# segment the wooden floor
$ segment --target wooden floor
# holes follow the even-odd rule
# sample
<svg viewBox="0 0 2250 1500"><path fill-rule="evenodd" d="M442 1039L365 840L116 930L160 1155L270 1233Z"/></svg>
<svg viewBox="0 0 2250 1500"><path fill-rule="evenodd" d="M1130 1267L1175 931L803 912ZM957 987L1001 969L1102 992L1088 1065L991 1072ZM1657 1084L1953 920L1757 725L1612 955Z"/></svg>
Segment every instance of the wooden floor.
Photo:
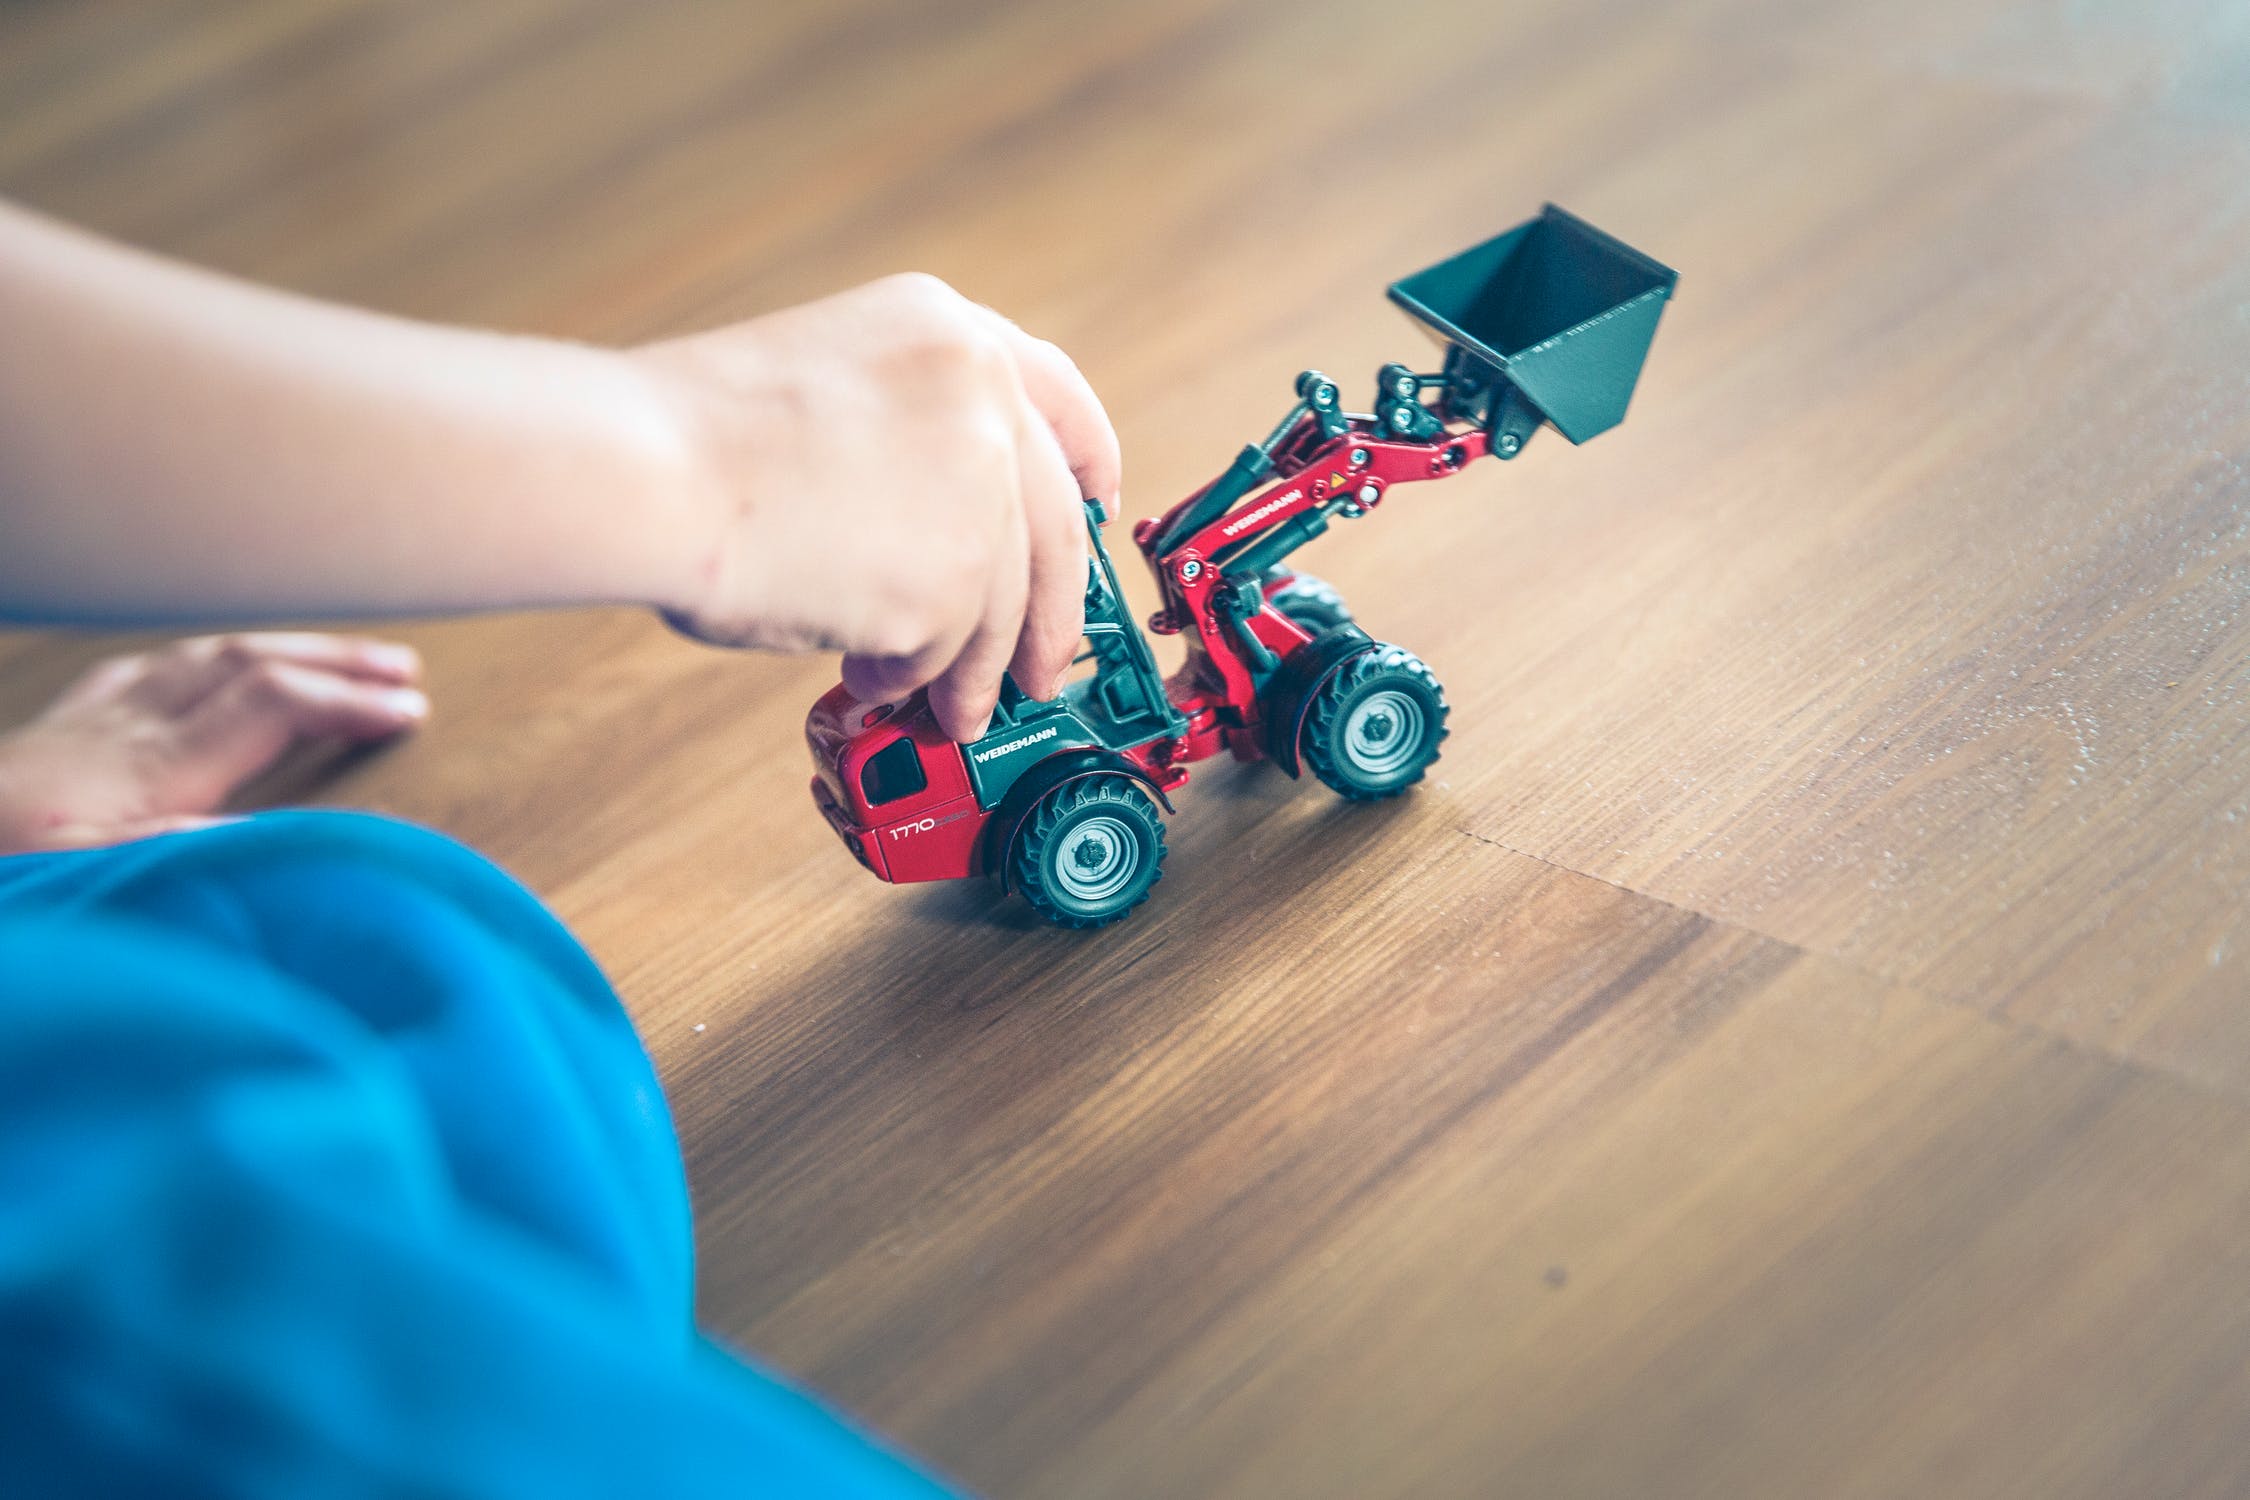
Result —
<svg viewBox="0 0 2250 1500"><path fill-rule="evenodd" d="M1455 731L1433 782L1400 804L1355 809L1265 768L1199 771L1157 900L1119 931L1058 935L981 887L889 889L847 860L809 804L799 722L834 663L725 656L617 612L419 625L441 717L417 742L317 781L309 795L425 819L492 852L544 893L610 967L670 1084L699 1202L706 1318L979 1490L1003 1496L2241 1496L2250 1486L2250 12L2234 0L2063 6L2043 0L1319 3L617 5L595 0L142 4L0 3L0 190L137 241L293 287L427 316L626 341L750 313L895 268L929 268L1070 347L1106 396L1126 441L1128 515L1158 511L1272 423L1304 365L1338 372L1356 406L1381 360L1428 358L1383 285L1556 199L1682 270L1628 424L1580 451L1547 434L1518 462L1415 493L1304 555L1448 683ZM21 715L110 641L0 640L0 717Z"/></svg>

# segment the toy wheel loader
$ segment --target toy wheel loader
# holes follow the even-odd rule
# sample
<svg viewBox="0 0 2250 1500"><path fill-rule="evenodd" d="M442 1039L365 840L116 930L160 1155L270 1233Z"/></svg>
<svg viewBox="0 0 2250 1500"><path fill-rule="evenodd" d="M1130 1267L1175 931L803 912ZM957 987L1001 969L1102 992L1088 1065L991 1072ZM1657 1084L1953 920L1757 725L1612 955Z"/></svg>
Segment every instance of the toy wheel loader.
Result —
<svg viewBox="0 0 2250 1500"><path fill-rule="evenodd" d="M816 805L854 857L879 877L896 883L993 875L1056 925L1092 928L1119 920L1146 899L1163 871L1166 816L1193 763L1225 752L1242 761L1269 759L1294 778L1303 768L1346 799L1395 797L1423 778L1448 731L1446 695L1431 669L1407 649L1370 638L1332 588L1287 566L1287 559L1334 524L1372 515L1397 485L1453 476L1485 455L1511 460L1543 424L1579 444L1620 422L1677 276L1670 269L1550 204L1538 218L1392 285L1390 296L1445 344L1439 372L1384 365L1371 413L1345 412L1334 381L1314 370L1297 377L1297 402L1263 442L1247 446L1217 478L1132 534L1163 595L1147 630L1184 639L1185 662L1166 676L1124 599L1101 530L1101 505L1089 500L1085 638L1094 670L1051 701L1033 700L1007 682L987 734L967 746L946 739L919 692L898 705L860 704L840 685L819 699L807 721Z"/></svg>

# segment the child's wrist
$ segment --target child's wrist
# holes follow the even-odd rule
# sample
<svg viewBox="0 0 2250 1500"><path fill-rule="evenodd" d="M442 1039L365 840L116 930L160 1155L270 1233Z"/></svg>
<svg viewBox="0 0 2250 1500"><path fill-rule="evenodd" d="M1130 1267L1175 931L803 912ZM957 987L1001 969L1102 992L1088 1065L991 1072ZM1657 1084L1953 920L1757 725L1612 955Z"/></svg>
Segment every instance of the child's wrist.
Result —
<svg viewBox="0 0 2250 1500"><path fill-rule="evenodd" d="M632 351L626 357L645 394L647 430L643 435L652 482L651 511L660 518L669 539L658 585L644 600L681 623L701 618L739 581L732 577L748 523L745 494L736 465L738 431L749 412L715 407L710 382L692 365L682 366L664 346Z"/></svg>
<svg viewBox="0 0 2250 1500"><path fill-rule="evenodd" d="M579 526L574 551L584 572L576 592L583 596L677 612L691 608L707 595L702 582L722 530L722 498L692 404L633 352L561 344L552 347L560 384L569 394L556 418L565 426L559 447L576 458L556 486L574 499L556 523Z"/></svg>

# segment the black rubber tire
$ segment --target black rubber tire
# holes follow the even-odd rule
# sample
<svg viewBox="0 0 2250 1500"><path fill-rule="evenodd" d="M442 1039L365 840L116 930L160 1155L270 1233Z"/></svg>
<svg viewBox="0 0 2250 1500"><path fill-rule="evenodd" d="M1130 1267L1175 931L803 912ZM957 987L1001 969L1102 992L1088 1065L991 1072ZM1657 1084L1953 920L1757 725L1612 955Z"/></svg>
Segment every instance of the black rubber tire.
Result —
<svg viewBox="0 0 2250 1500"><path fill-rule="evenodd" d="M1400 647L1379 644L1344 663L1319 689L1308 708L1303 731L1302 756L1305 765L1325 784L1347 799L1363 801L1393 797L1422 780L1445 738L1448 709L1439 680L1419 658Z"/></svg>
<svg viewBox="0 0 2250 1500"><path fill-rule="evenodd" d="M1122 774L1097 774L1066 782L1044 797L1016 835L1010 851L1010 883L1044 920L1065 928L1095 928L1119 921L1146 899L1161 876L1166 847L1163 820L1153 799L1139 782Z"/></svg>
<svg viewBox="0 0 2250 1500"><path fill-rule="evenodd" d="M1286 582L1268 596L1268 602L1285 617L1309 634L1317 636L1330 629L1353 623L1352 613L1338 590L1324 580L1310 574L1290 573Z"/></svg>

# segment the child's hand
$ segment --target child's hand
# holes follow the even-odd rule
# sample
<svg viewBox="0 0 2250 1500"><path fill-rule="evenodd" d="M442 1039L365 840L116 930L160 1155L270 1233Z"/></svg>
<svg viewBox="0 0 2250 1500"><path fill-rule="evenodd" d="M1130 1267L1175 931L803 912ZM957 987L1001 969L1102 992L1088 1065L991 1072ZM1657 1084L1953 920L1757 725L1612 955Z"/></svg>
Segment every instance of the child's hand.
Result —
<svg viewBox="0 0 2250 1500"><path fill-rule="evenodd" d="M844 681L861 700L892 700L926 684L941 727L963 741L983 732L1006 669L1029 694L1046 697L1058 688L1082 635L1087 563L1081 495L1114 503L1120 474L1117 438L1097 398L1067 356L927 276L898 276L715 332L653 346L636 356L686 413L716 511L716 533L702 574L672 615L687 632L725 644L845 651Z"/></svg>
<svg viewBox="0 0 2250 1500"><path fill-rule="evenodd" d="M0 739L0 854L108 844L205 823L238 786L264 769L300 737L324 736L359 741L387 738L415 726L428 715L428 700L414 684L421 668L411 647L379 641L317 634L271 632L194 638L148 654L106 660L79 677L41 717Z"/></svg>
<svg viewBox="0 0 2250 1500"><path fill-rule="evenodd" d="M927 276L898 276L729 328L629 351L423 324L276 293L130 251L0 203L0 483L9 545L0 549L0 618L65 620L332 617L630 601L662 607L689 633L731 644L843 650L846 682L861 699L894 699L926 684L940 725L959 738L982 731L1006 669L1034 696L1054 691L1080 641L1086 572L1082 494L1115 503L1119 468L1116 434L1088 384L1063 354Z"/></svg>

